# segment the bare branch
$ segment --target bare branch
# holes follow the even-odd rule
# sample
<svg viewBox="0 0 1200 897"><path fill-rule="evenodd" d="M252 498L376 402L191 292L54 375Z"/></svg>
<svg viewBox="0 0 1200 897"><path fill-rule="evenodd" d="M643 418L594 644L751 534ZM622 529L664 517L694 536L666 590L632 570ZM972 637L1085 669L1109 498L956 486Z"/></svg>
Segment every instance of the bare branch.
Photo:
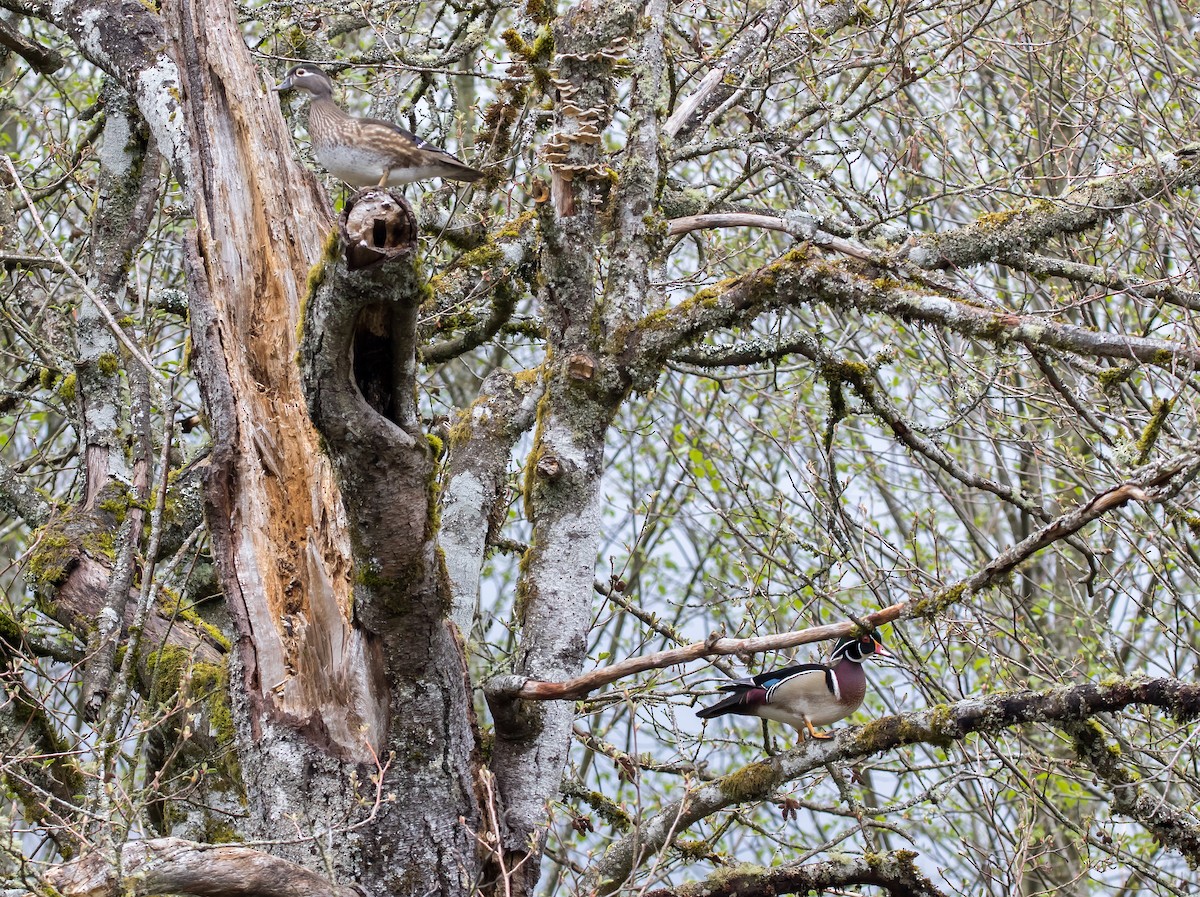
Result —
<svg viewBox="0 0 1200 897"><path fill-rule="evenodd" d="M813 627L793 632L741 639L715 638L678 648L627 659L561 683L543 682L515 677L499 677L489 687L489 695L506 698L521 698L533 700L570 700L582 698L596 689L637 673L671 666L713 656L752 654L780 650L848 635L858 631L859 625L853 621ZM891 622L899 617L906 604L900 603L861 617L862 625L872 628Z"/></svg>
<svg viewBox="0 0 1200 897"><path fill-rule="evenodd" d="M1176 285L1167 279L1151 281L1129 275L1116 270L1033 253L1017 252L1002 257L999 261L1005 265L1031 274L1037 277L1058 277L1080 283L1089 283L1104 287L1114 292L1126 292L1153 300L1158 299L1192 310L1200 310L1200 291L1192 290Z"/></svg>
<svg viewBox="0 0 1200 897"><path fill-rule="evenodd" d="M809 241L823 248L831 249L858 259L886 262L886 256L854 241L835 236L818 229L816 220L807 215L772 216L756 213L711 213L674 218L669 223L668 235L677 236L697 230L708 229L755 227L787 233L801 240Z"/></svg>
<svg viewBox="0 0 1200 897"><path fill-rule="evenodd" d="M1008 550L998 555L976 573L952 587L927 600L913 603L909 615L933 615L965 594L977 592L1000 579L1038 551L1057 541L1067 538L1089 523L1131 501L1148 502L1162 502L1172 497L1200 471L1200 449L1194 447L1162 463L1149 466L1125 483L1096 495L1088 502L1057 518Z"/></svg>
<svg viewBox="0 0 1200 897"><path fill-rule="evenodd" d="M7 269L16 268L48 270L61 273L67 269L56 259L47 257L16 253L0 252L0 264Z"/></svg>
<svg viewBox="0 0 1200 897"><path fill-rule="evenodd" d="M64 57L54 49L45 47L29 39L10 26L8 22L0 20L0 44L24 58L34 70L41 74L52 74L64 65Z"/></svg>

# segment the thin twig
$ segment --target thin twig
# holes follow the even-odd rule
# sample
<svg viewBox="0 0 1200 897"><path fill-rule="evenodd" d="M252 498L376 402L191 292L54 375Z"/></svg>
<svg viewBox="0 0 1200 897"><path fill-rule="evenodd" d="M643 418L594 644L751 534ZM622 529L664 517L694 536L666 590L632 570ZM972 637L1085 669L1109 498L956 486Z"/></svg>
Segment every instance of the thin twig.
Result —
<svg viewBox="0 0 1200 897"><path fill-rule="evenodd" d="M120 326L105 303L89 288L86 282L67 261L50 235L41 217L33 203L10 158L6 155L1 155L3 161L25 201L39 231L64 271L74 280L84 294L96 307L114 334L134 359L145 368L151 379L160 389L164 387L165 381L151 362Z"/></svg>

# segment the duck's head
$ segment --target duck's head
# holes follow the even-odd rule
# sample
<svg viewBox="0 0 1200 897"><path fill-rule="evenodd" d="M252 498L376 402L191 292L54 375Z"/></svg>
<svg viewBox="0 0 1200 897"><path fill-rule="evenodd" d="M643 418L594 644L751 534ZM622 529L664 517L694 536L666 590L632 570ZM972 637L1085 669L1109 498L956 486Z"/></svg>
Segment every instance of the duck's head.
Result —
<svg viewBox="0 0 1200 897"><path fill-rule="evenodd" d="M289 70L282 81L273 89L277 92L282 92L294 89L307 93L314 97L331 97L333 93L333 83L329 76L319 67L311 63L302 63Z"/></svg>

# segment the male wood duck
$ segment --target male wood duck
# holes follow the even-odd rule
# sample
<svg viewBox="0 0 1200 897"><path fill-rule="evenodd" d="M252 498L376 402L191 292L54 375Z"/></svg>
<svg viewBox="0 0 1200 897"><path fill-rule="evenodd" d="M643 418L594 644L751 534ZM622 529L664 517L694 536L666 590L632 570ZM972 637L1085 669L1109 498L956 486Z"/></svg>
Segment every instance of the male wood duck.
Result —
<svg viewBox="0 0 1200 897"><path fill-rule="evenodd" d="M308 119L308 132L316 159L331 173L351 186L398 186L426 178L439 177L471 183L483 176L482 172L470 167L447 152L427 142L392 122L349 115L333 101L333 82L322 69L309 62L292 68L275 90L279 92L296 89L311 95Z"/></svg>
<svg viewBox="0 0 1200 897"><path fill-rule="evenodd" d="M866 689L866 678L862 663L870 656L890 656L882 644L877 630L859 637L844 637L837 642L831 655L831 665L817 663L797 665L738 680L719 689L735 693L721 702L696 712L700 718L707 719L731 713L754 716L791 725L803 735L806 731L812 738L823 739L833 737L816 732L814 727L828 725L849 715L862 704Z"/></svg>

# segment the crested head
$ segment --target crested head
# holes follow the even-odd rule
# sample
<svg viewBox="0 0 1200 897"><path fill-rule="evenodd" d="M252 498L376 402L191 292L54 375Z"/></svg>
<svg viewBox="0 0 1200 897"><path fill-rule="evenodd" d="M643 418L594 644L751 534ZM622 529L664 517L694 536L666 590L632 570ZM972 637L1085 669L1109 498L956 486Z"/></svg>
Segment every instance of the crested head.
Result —
<svg viewBox="0 0 1200 897"><path fill-rule="evenodd" d="M302 63L288 71L283 81L274 88L277 93L293 89L305 92L315 97L332 97L333 89L333 82L324 70L311 63Z"/></svg>
<svg viewBox="0 0 1200 897"><path fill-rule="evenodd" d="M870 632L856 637L845 637L839 640L832 651L831 658L835 660L847 660L857 663L863 662L866 658L876 654L887 654L877 629Z"/></svg>

